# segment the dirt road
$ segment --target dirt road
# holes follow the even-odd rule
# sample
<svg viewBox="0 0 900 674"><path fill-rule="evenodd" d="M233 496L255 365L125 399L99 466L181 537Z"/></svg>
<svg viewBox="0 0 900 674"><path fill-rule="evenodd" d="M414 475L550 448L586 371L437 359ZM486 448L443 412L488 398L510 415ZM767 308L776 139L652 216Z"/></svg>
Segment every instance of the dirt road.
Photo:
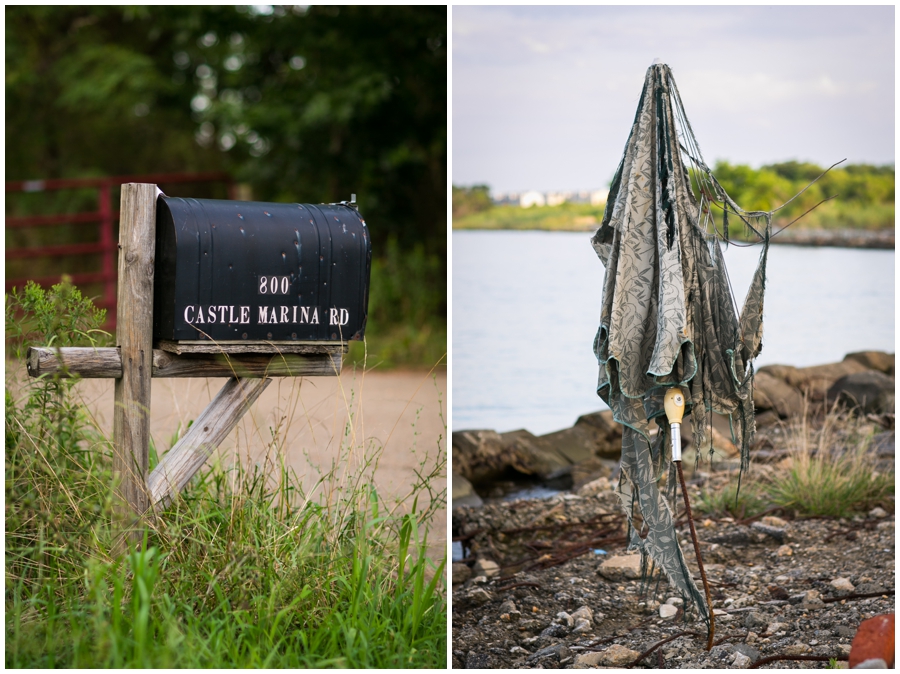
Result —
<svg viewBox="0 0 900 674"><path fill-rule="evenodd" d="M347 369L340 377L276 378L218 450L218 459L226 466L239 457L269 468L281 463L297 472L305 490L326 488L315 486L320 475L335 467L338 480L330 484L345 484L355 475L374 476L373 481L379 493L390 501L402 501L407 510L412 502L407 497L416 479L415 471L430 473L439 453L446 455L446 371L429 376L426 372L370 372L364 375ZM151 397L151 438L160 454L169 448L192 419L196 418L224 383L224 379L153 379ZM111 435L113 414L113 380L93 379L80 381L75 390L95 417L100 429ZM430 538L432 555L442 554L446 547L446 509L437 515ZM446 484L446 467L433 485L442 490ZM370 459L382 448L376 465Z"/></svg>

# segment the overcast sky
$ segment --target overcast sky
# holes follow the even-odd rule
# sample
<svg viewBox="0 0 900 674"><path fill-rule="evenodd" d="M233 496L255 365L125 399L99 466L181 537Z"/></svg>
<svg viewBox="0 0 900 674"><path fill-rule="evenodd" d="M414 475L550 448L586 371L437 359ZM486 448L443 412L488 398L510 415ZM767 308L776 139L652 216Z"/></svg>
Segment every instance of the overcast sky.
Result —
<svg viewBox="0 0 900 674"><path fill-rule="evenodd" d="M672 68L687 114L706 161L711 165L718 159L755 166L794 159L829 165L839 160L880 164L894 162L894 6L694 7L566 7L458 6L452 7L452 181L459 186L486 182L494 191L606 189L623 152L648 67L658 57Z"/></svg>

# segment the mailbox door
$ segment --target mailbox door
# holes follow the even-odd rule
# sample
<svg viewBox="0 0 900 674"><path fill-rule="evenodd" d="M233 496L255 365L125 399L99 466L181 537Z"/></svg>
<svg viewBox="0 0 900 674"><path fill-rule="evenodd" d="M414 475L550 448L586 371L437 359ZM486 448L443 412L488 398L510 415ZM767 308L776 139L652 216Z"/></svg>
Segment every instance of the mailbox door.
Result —
<svg viewBox="0 0 900 674"><path fill-rule="evenodd" d="M314 205L187 199L160 196L158 203L154 325L154 339L185 341L208 340L228 342L343 341L363 338L366 323L371 253L369 234L365 222L354 208L339 204Z"/></svg>

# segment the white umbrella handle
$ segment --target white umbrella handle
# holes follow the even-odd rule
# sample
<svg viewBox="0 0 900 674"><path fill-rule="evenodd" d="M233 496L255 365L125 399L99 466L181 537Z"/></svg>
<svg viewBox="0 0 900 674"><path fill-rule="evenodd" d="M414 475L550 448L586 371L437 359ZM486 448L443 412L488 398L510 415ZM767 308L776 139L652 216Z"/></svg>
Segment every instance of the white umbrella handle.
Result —
<svg viewBox="0 0 900 674"><path fill-rule="evenodd" d="M664 407L672 432L672 460L678 462L682 461L681 446L680 426L682 421L685 405L685 399L683 394L680 389L672 387L666 393L664 399Z"/></svg>

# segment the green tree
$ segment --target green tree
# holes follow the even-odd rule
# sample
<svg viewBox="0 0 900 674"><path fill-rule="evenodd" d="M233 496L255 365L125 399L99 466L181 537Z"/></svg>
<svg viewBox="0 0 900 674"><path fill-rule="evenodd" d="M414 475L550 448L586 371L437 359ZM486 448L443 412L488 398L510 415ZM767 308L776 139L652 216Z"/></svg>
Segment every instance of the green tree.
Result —
<svg viewBox="0 0 900 674"><path fill-rule="evenodd" d="M392 240L401 251L420 251L419 255L438 260L418 282L429 288L427 314L446 321L446 122L447 116L446 7L361 7L65 6L6 7L6 172L8 180L170 172L227 171L252 187L255 200L333 202L356 197L370 228L376 257L384 257ZM8 200L7 212L93 208L90 191ZM379 321L378 297L372 297L373 319ZM387 307L382 320L395 320Z"/></svg>

